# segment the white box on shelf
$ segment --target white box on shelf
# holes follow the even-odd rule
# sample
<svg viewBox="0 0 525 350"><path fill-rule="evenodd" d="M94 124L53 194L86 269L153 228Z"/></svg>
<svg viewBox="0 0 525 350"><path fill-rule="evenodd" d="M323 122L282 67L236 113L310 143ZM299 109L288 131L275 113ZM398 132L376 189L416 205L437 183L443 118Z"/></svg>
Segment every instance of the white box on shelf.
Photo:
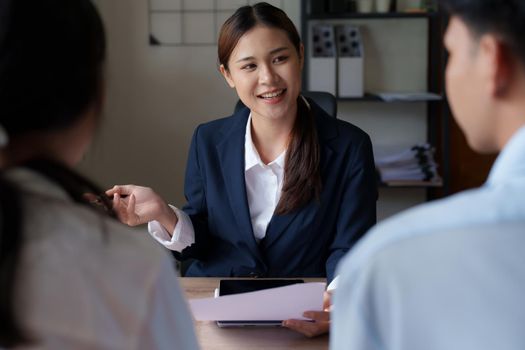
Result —
<svg viewBox="0 0 525 350"><path fill-rule="evenodd" d="M311 91L325 91L336 95L336 52L334 36L334 28L332 25L320 24L312 27L310 59L309 60L308 89Z"/></svg>
<svg viewBox="0 0 525 350"><path fill-rule="evenodd" d="M346 25L340 25L336 27L337 45L338 59L337 57L338 69L338 97L363 97L364 93L364 53L363 44L358 26Z"/></svg>

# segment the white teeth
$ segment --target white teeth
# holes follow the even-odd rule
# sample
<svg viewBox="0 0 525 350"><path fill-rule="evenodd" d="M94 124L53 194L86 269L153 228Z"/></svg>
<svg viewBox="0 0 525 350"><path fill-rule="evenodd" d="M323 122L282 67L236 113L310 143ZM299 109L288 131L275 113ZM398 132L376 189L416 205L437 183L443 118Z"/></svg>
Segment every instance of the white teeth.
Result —
<svg viewBox="0 0 525 350"><path fill-rule="evenodd" d="M284 91L285 90L280 90L275 92L269 93L268 93L260 95L263 98L273 98L281 95Z"/></svg>

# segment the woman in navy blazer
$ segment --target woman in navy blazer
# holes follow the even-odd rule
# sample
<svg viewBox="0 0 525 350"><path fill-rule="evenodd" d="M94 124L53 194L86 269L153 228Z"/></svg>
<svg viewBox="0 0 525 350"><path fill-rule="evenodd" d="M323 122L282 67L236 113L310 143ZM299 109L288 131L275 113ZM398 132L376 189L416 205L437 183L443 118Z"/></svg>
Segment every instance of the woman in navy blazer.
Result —
<svg viewBox="0 0 525 350"><path fill-rule="evenodd" d="M320 151L320 164L322 188L319 199L313 199L304 206L289 213L273 216L268 226L265 238L257 243L253 233L246 193L244 174L244 142L246 125L250 111L247 107L228 117L199 126L194 134L187 167L185 189L188 203L184 209L190 216L196 232L196 243L177 256L182 258L191 257L197 259L186 272L191 276L256 276L260 277L325 276L332 280L337 262L349 249L375 222L376 187L371 146L368 135L353 125L329 116L312 101L308 101L315 120Z"/></svg>
<svg viewBox="0 0 525 350"><path fill-rule="evenodd" d="M178 239L177 225L182 225L180 215L188 215L194 233L193 242L174 253L178 259L195 259L186 272L186 276L320 277L332 280L338 261L376 221L376 205L377 193L375 171L371 142L367 134L349 123L329 116L311 100L307 101L300 96L301 74L304 58L304 50L295 27L283 11L265 3L241 7L222 27L219 39L219 54L220 70L230 86L235 89L246 107L231 116L201 125L195 131L190 149L185 182L186 205L179 214L149 188L129 185L116 186L106 193L114 197L114 207L123 222L134 225L157 220L169 235L168 240ZM284 154L284 178L282 187L278 187L279 200L268 223L263 237L255 238L253 226L256 215L251 208L257 197L248 198L245 168L245 140L250 132L254 148L265 166Z"/></svg>

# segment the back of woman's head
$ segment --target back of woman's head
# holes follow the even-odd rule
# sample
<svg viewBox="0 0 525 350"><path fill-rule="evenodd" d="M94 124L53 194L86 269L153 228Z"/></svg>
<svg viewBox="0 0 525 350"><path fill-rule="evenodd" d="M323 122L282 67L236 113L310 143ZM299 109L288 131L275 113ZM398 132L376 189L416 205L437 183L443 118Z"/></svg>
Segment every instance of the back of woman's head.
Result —
<svg viewBox="0 0 525 350"><path fill-rule="evenodd" d="M272 28L276 28L285 31L290 41L294 45L299 55L301 42L299 34L293 23L284 11L265 2L261 2L251 6L245 6L241 7L230 17L225 22L222 26L219 34L218 45L218 57L220 63L228 70L228 61L240 38L246 33L258 25L262 25Z"/></svg>
<svg viewBox="0 0 525 350"><path fill-rule="evenodd" d="M102 84L102 69L105 52L105 46L103 26L96 10L90 0L0 0L0 124L11 138L29 131L40 130L52 130L72 125L99 97Z"/></svg>
<svg viewBox="0 0 525 350"><path fill-rule="evenodd" d="M24 134L42 131L54 131L74 125L100 98L102 86L102 69L105 53L104 28L97 12L90 0L0 0L0 129L13 141ZM4 169L0 169L0 348L17 346L34 339L18 321L15 298L18 265L23 241L22 223L24 216L20 193L17 187L4 176ZM83 191L96 188L91 183L62 164L46 159L24 159L24 164L54 181L68 193L75 202L83 202ZM4 152L5 142L11 142L3 138L0 151Z"/></svg>

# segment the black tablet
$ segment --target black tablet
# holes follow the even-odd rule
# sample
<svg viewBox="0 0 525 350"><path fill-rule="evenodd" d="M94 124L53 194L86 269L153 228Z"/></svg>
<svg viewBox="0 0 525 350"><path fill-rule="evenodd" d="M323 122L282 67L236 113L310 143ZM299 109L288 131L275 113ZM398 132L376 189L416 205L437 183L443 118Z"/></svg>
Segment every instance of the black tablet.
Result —
<svg viewBox="0 0 525 350"><path fill-rule="evenodd" d="M218 293L219 296L250 292L267 289L285 286L298 283L304 283L304 280L300 279L261 279L256 278L252 279L228 279L220 280L219 284ZM234 321L217 321L217 325L220 327L235 327L258 326L280 326L283 320L242 320L238 321L232 320Z"/></svg>

